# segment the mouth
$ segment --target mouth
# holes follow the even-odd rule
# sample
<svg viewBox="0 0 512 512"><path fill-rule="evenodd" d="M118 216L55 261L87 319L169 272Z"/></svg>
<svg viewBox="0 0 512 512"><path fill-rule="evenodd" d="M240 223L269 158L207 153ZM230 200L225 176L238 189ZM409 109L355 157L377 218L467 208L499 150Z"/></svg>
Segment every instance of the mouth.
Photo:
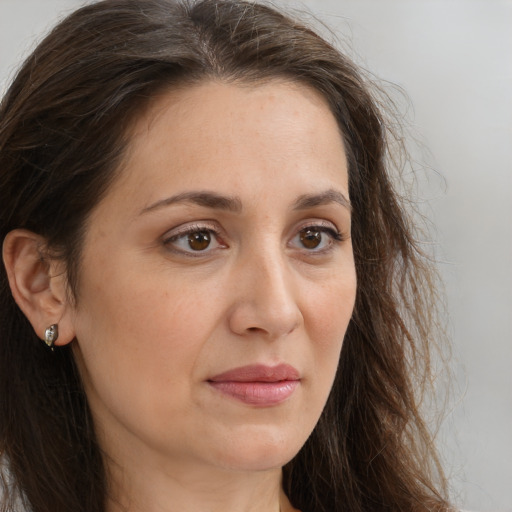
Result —
<svg viewBox="0 0 512 512"><path fill-rule="evenodd" d="M208 384L217 391L224 395L249 405L264 407L277 405L290 398L300 383L300 374L293 366L281 364L276 366L252 365L232 369L208 379Z"/></svg>

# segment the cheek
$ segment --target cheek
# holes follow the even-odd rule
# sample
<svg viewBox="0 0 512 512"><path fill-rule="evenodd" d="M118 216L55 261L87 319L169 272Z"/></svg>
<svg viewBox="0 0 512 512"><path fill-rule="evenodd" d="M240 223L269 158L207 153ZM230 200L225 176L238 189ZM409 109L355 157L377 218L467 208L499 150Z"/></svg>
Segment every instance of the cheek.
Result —
<svg viewBox="0 0 512 512"><path fill-rule="evenodd" d="M111 269L108 280L103 280L99 274L89 276L81 297L77 314L76 330L79 351L89 386L100 400L113 408L129 400L135 405L139 400L148 415L154 413L162 396L162 390L173 389L174 396L182 396L185 400L189 391L183 383L189 381L195 370L197 360L213 326L214 309L201 290L167 279L161 275L151 278L149 273L136 274L121 270L131 266L119 265L117 269Z"/></svg>
<svg viewBox="0 0 512 512"><path fill-rule="evenodd" d="M310 324L314 330L313 336L320 345L324 345L341 344L353 311L356 293L356 281L355 272L344 272L340 275L334 275L326 282L320 286L312 287L308 295L308 301L310 305L308 308L308 317L306 320L306 325Z"/></svg>
<svg viewBox="0 0 512 512"><path fill-rule="evenodd" d="M80 306L77 359L94 419L104 436L102 443L116 451L117 439L133 438L142 440L158 450L180 450L182 445L170 443L169 439L181 439L180 433L185 427L175 418L189 418L186 428L193 428L196 416L191 415L191 404L195 401L194 388L204 347L214 326L215 310L210 296L199 290L165 278L149 279L146 273L143 279L136 279L127 272L120 276L114 271L103 290L90 281Z"/></svg>
<svg viewBox="0 0 512 512"><path fill-rule="evenodd" d="M308 315L305 319L306 329L311 340L313 353L311 355L314 362L314 374L323 389L322 393L328 393L334 379L344 338L354 307L357 283L354 270L349 267L346 271L335 274L321 286L313 286L308 296L309 305Z"/></svg>
<svg viewBox="0 0 512 512"><path fill-rule="evenodd" d="M199 311L212 309L202 305L205 299L202 288L195 283L188 283L176 273L151 260L149 266L144 258L128 257L113 253L109 261L103 260L93 262L88 264L89 271L82 279L84 285L81 289L78 316L85 320L80 324L85 329L96 326L101 327L101 334L110 339L112 343L120 343L124 345L150 344L172 340L180 340L185 346L187 337L179 334L193 331L201 326ZM116 265L108 264L115 260ZM104 271L98 272L98 267Z"/></svg>

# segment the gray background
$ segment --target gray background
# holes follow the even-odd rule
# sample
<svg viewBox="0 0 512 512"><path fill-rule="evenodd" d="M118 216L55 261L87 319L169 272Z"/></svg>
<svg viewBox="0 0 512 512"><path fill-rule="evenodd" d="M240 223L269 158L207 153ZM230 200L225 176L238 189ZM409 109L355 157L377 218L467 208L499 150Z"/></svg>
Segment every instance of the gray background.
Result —
<svg viewBox="0 0 512 512"><path fill-rule="evenodd" d="M451 366L455 380L451 404L439 438L456 503L466 509L484 511L512 511L512 264L511 196L512 189L512 1L502 0L312 0L299 3L293 0L280 0L285 5L309 9L335 30L357 62L384 80L397 84L407 92L411 103L406 120L422 145L413 150L414 157L430 167L421 183L419 198L427 199L436 227L436 253L446 284L449 315L449 332L454 344ZM0 0L0 92L4 89L18 62L34 46L34 42L62 15L82 3L77 0Z"/></svg>

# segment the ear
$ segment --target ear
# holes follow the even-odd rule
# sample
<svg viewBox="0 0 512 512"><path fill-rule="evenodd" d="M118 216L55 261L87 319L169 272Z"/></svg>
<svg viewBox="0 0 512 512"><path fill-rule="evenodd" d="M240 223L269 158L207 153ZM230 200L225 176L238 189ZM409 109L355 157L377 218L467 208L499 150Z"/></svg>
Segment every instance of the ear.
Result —
<svg viewBox="0 0 512 512"><path fill-rule="evenodd" d="M12 294L16 302L31 324L39 338L44 339L46 328L53 324L59 324L59 336L54 345L64 345L74 340L74 333L72 319L72 304L69 305L66 277L64 264L60 261L47 256L44 251L46 243L44 238L30 231L22 229L17 229L8 233L4 240L3 247L3 258Z"/></svg>

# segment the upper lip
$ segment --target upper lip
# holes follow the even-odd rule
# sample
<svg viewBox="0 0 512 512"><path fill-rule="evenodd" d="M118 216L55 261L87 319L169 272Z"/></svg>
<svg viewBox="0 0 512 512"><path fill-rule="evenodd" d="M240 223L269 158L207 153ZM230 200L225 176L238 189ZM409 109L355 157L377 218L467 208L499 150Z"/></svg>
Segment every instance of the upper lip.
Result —
<svg viewBox="0 0 512 512"><path fill-rule="evenodd" d="M295 381L300 379L300 375L297 369L290 365L286 364L280 364L272 366L261 364L256 364L235 368L227 371L207 379L212 382L268 382Z"/></svg>

